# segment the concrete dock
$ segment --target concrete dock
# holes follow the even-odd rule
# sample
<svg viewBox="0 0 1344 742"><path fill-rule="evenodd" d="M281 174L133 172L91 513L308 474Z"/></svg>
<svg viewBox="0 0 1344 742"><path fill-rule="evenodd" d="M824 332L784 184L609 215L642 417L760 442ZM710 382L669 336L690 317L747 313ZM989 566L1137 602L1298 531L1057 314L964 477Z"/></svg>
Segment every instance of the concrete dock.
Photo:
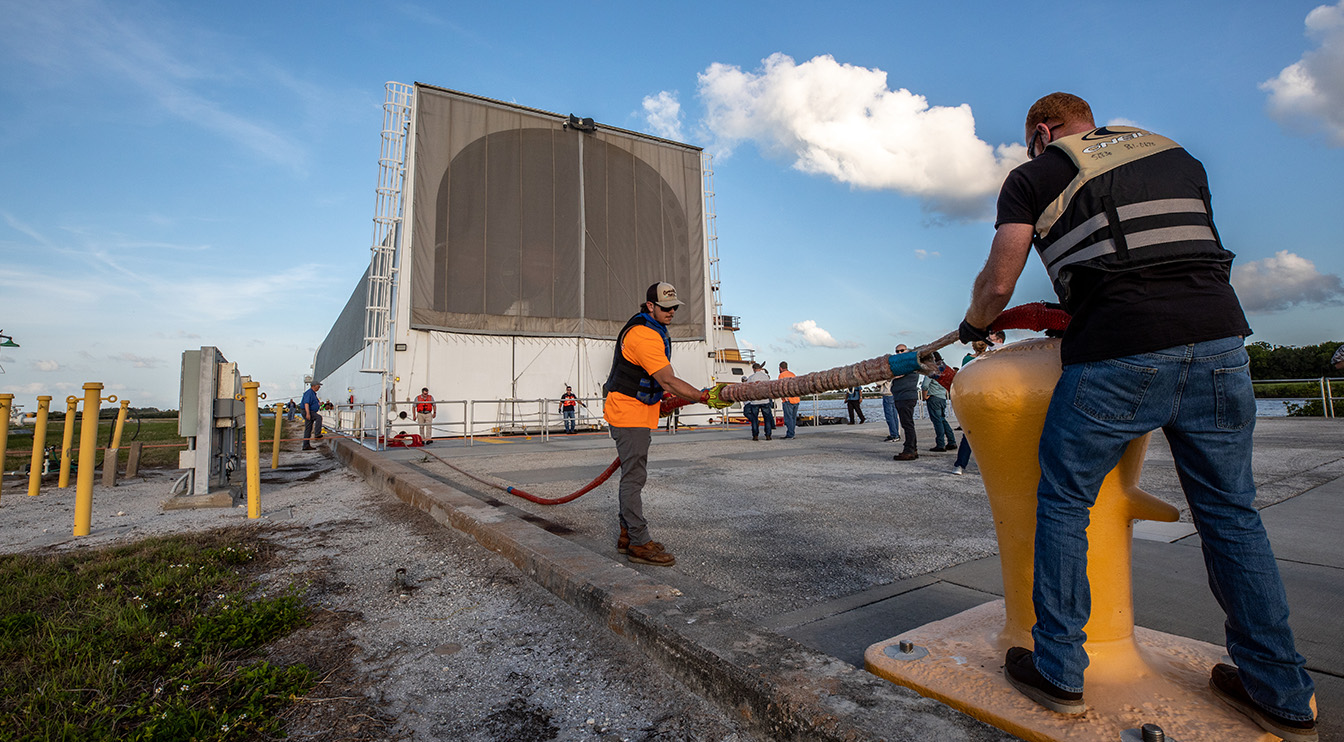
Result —
<svg viewBox="0 0 1344 742"><path fill-rule="evenodd" d="M544 497L561 497L590 482L616 455L606 433L436 442L427 448L371 452L346 440L332 442L338 456L370 481L507 557L527 575L646 651L649 657L704 696L750 720L765 738L868 740L874 739L1005 740L1012 736L865 672L862 655L866 646L1002 596L991 511L974 462L965 476L952 475L953 453L931 453L931 425L917 420L921 452L916 462L892 461L901 444L883 442L885 424L870 419L867 424L799 428L797 439L753 442L745 428L701 428L655 433L644 501L653 536L678 558L671 569L631 564L616 552L616 477L573 502L556 506L534 504L463 475L451 467ZM1262 511L1286 585L1299 649L1316 681L1321 740L1344 740L1338 712L1344 705L1344 558L1337 531L1344 525L1344 422L1304 418L1261 418L1257 424L1254 466ZM1157 432L1149 448L1141 485L1181 509L1182 523L1137 523L1134 549L1135 617L1139 626L1222 645L1222 615L1208 589L1200 550L1165 442Z"/></svg>

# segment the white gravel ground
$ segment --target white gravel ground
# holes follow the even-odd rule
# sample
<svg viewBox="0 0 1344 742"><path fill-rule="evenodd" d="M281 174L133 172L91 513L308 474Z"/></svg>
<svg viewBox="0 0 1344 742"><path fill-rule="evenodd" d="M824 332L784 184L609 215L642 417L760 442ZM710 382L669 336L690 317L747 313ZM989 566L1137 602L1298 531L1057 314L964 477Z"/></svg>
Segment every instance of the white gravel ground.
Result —
<svg viewBox="0 0 1344 742"><path fill-rule="evenodd" d="M0 496L0 553L48 553L101 547L160 534L180 534L249 523L281 548L281 566L267 575L266 580L311 583L309 597L326 627L339 618L333 647L348 642L355 693L362 689L380 731L344 734L333 728L293 730L293 738L441 740L735 740L751 738L742 726L651 665L639 651L521 575L509 562L397 500L377 493L322 453L285 453L279 471L263 469L262 518L249 522L244 508L163 511L174 473L156 470L112 488L95 487L91 535L72 537L75 486L59 491L52 482L38 497L26 496L26 479L10 476Z"/></svg>

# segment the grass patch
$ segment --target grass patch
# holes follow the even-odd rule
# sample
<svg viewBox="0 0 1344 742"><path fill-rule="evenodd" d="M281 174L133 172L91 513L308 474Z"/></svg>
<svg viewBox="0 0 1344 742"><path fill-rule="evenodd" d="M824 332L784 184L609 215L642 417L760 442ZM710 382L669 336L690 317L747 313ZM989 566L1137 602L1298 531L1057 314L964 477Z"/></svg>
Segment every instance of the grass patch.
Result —
<svg viewBox="0 0 1344 742"><path fill-rule="evenodd" d="M309 613L296 589L255 597L252 576L269 553L264 543L241 528L151 539L124 546L57 556L0 555L0 687L0 740L236 740L285 735L280 714L315 685L314 673L304 665L277 666L260 659L260 647L305 625Z"/></svg>
<svg viewBox="0 0 1344 742"><path fill-rule="evenodd" d="M140 419L128 419L124 425L119 456L124 467L131 442L138 441L144 444L140 464L142 468L177 468L179 451L185 449L186 439L178 434L177 418L165 419L144 418ZM26 470L31 461L31 449L34 431L32 425L11 429L5 464L5 471ZM264 415L260 418L259 435L263 457L268 459L274 435L274 416ZM115 421L103 419L99 422L97 462L100 467L104 455L103 448L110 445ZM45 446L56 446L58 456L64 433L64 420L52 418L48 421ZM281 437L298 437L302 435L303 419L298 419L284 422ZM76 414L73 447L79 447L80 420ZM297 450L299 443L281 443L282 450ZM77 466L77 452L72 463L72 473Z"/></svg>

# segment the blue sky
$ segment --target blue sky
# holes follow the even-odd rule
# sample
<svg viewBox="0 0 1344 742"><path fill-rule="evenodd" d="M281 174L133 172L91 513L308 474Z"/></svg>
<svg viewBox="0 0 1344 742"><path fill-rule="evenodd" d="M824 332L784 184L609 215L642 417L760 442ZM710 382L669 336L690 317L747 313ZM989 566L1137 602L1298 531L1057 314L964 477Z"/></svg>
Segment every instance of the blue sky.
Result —
<svg viewBox="0 0 1344 742"><path fill-rule="evenodd" d="M1259 340L1290 345L1344 339L1344 2L1073 3L1059 13L1000 3L544 3L120 2L0 0L0 328L23 346L0 351L0 386L31 410L37 393L61 398L93 380L137 405L177 407L180 353L215 344L274 399L298 394L313 354L368 261L385 81L424 82L689 142L713 151L724 310L742 318L741 342L802 372L837 366L936 338L959 322L992 234L992 203L1003 174L1021 159L1024 111L1039 96L1062 89L1088 98L1099 122L1135 122L1176 139L1207 165L1221 238L1238 256L1234 279ZM1050 297L1042 268L1030 262L1013 303Z"/></svg>

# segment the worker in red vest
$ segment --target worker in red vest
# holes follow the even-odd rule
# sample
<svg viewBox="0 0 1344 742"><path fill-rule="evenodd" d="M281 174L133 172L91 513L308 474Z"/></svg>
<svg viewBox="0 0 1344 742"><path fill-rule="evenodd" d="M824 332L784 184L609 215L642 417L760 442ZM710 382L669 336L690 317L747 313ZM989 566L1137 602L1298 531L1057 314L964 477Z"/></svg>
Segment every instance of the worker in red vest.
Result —
<svg viewBox="0 0 1344 742"><path fill-rule="evenodd" d="M577 405L583 405L586 409L586 404L579 400L573 392L571 387L567 385L565 393L562 396L560 402L560 411L562 415L564 423L564 429L566 434L574 434L576 431L576 419Z"/></svg>
<svg viewBox="0 0 1344 742"><path fill-rule="evenodd" d="M432 440L432 422L435 416L435 406L434 399L429 393L428 388L422 388L422 393L415 398L415 418L420 428L420 435L424 444L428 445Z"/></svg>

